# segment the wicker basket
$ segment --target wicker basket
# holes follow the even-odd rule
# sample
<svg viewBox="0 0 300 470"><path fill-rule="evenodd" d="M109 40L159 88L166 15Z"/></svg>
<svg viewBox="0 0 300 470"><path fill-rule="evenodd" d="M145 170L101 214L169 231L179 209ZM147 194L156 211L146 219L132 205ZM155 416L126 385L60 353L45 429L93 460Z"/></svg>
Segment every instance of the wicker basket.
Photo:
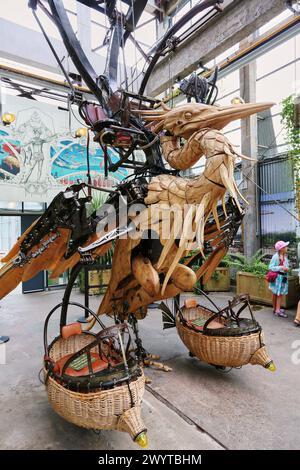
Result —
<svg viewBox="0 0 300 470"><path fill-rule="evenodd" d="M200 306L193 308L183 308L176 316L176 326L181 339L192 355L196 356L199 360L216 366L231 367L240 367L247 364L258 364L271 370L275 369L272 361L266 351L263 334L260 328L255 332L240 333L231 335L225 334L225 330L221 329L217 331L210 330L198 331L189 326L189 322L201 318L207 320L213 316L213 312Z"/></svg>
<svg viewBox="0 0 300 470"><path fill-rule="evenodd" d="M136 380L105 390L94 391L87 393L80 393L70 390L61 384L44 369L48 398L51 405L58 414L68 421L81 427L97 430L104 430L113 429L129 433L133 439L140 444L145 441L145 435L146 429L141 417L141 404L144 392L144 376L137 377ZM51 360L56 361L69 354L74 353L93 341L94 337L88 334L82 334L71 336L67 339L58 338L52 344L49 351L49 356Z"/></svg>

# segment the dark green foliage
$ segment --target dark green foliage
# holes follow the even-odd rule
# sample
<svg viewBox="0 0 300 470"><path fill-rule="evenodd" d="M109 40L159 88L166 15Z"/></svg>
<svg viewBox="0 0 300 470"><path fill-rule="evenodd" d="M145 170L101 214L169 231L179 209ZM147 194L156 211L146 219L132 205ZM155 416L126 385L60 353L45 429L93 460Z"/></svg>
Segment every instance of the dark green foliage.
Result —
<svg viewBox="0 0 300 470"><path fill-rule="evenodd" d="M113 255L114 251L114 249L113 247L110 249L105 253L101 256L98 256L96 259L96 263L99 264L103 265L108 268L110 268L112 264ZM105 269L104 267L103 269Z"/></svg>
<svg viewBox="0 0 300 470"><path fill-rule="evenodd" d="M283 100L282 104L281 121L287 133L287 143L289 146L289 150L288 154L290 158L294 174L295 188L296 204L299 211L299 188L300 152L300 127L297 125L295 115L295 101L296 95L291 95Z"/></svg>
<svg viewBox="0 0 300 470"><path fill-rule="evenodd" d="M228 262L230 267L235 267L239 271L246 272L258 275L264 277L268 271L268 264L263 262L264 254L262 254L261 250L258 250L252 258L248 259L243 255L239 253L231 254L227 255L230 260Z"/></svg>
<svg viewBox="0 0 300 470"><path fill-rule="evenodd" d="M283 240L291 242L290 243L289 247L297 243L296 235L295 231L291 231L289 232L272 232L265 234L262 235L262 244L264 247L268 246L273 247L275 243L279 240Z"/></svg>
<svg viewBox="0 0 300 470"><path fill-rule="evenodd" d="M289 154L294 161L293 162L297 170L299 170L300 142L300 129L296 126L295 119L295 103L294 105L295 95L290 95L282 101L283 109L282 107L281 117L282 117L281 121L285 128L287 132L287 142L290 146Z"/></svg>

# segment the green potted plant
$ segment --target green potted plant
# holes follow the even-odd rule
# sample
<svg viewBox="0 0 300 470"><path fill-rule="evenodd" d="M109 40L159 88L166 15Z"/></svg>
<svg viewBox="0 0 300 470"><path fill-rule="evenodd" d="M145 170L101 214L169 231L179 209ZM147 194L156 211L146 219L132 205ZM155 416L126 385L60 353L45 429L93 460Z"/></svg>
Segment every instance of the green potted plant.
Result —
<svg viewBox="0 0 300 470"><path fill-rule="evenodd" d="M111 275L111 269L113 254L113 248L111 248L103 256L99 256L95 258L95 265L102 265L102 269L97 269L89 270L88 273L89 278L88 281L89 285L98 285L101 287L94 287L89 289L89 295L97 295L105 293L106 288L109 283ZM82 269L79 274L78 278L79 280L79 284L80 292L84 293L85 289L85 284L84 269Z"/></svg>
<svg viewBox="0 0 300 470"><path fill-rule="evenodd" d="M230 291L230 258L227 254L222 260L219 265L215 270L211 278L208 282L203 285L204 290L208 292L213 292Z"/></svg>
<svg viewBox="0 0 300 470"><path fill-rule="evenodd" d="M104 293L105 292L110 280L111 274L111 270L113 255L114 250L113 247L107 251L104 255L99 257L96 261L100 264L103 265L103 269L99 270L98 273L99 278L99 282L102 286L100 289L100 293Z"/></svg>
<svg viewBox="0 0 300 470"><path fill-rule="evenodd" d="M88 270L88 281L89 285L107 285L110 279L112 259L113 254L113 250L111 247L103 256L99 256L95 259L95 263L98 264L104 265L104 269L98 270L100 269ZM107 198L107 194L100 192L97 190L93 190L92 194L92 198L91 202L87 206L87 214L90 215L98 210L105 202ZM84 293L85 287L84 269L83 268L79 274L79 283L80 291ZM89 295L99 295L105 291L106 287L96 287L89 289Z"/></svg>
<svg viewBox="0 0 300 470"><path fill-rule="evenodd" d="M261 253L260 249L252 258L248 259L243 255L238 253L229 255L231 259L230 266L235 267L238 269L236 276L236 284L237 294L249 294L252 301L269 305L272 305L272 293L269 288L266 278L266 274L268 271L268 264L263 261L265 255ZM299 284L298 277L289 275L288 280L289 290L288 295L284 297L283 303L283 307L288 308L293 306L299 301Z"/></svg>
<svg viewBox="0 0 300 470"><path fill-rule="evenodd" d="M88 216L97 211L105 202L107 198L107 194L102 192L100 192L97 190L93 190L92 193L92 198L91 202L87 204L87 212Z"/></svg>
<svg viewBox="0 0 300 470"><path fill-rule="evenodd" d="M215 270L211 278L207 283L203 285L204 290L208 292L219 291L230 291L230 259L227 254L222 260L219 265ZM198 260L191 266L194 271L197 271L201 265ZM196 287L200 287L199 282L201 281L197 281Z"/></svg>

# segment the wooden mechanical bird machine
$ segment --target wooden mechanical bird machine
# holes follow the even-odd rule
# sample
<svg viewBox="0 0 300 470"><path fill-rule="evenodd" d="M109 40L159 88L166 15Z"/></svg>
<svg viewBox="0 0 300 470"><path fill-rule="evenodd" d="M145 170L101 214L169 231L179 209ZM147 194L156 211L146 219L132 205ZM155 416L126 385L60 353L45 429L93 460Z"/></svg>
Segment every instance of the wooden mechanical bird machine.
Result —
<svg viewBox="0 0 300 470"><path fill-rule="evenodd" d="M131 0L126 14L119 11L115 0L89 1L90 7L105 14L110 22L106 68L101 76L95 72L74 33L61 0L49 0L47 7L43 1L35 0L28 3L70 85L70 100L78 104L80 115L102 148L106 175L123 167L131 170L131 175L110 191L104 207L88 217L85 205L91 201L91 178L73 185L57 195L46 210L19 239L3 260L5 264L0 271L0 298L4 297L22 281L27 281L42 270L51 270L53 278L69 269L71 274L62 302L51 311L46 320L44 370L49 400L54 409L66 419L80 426L95 429L116 429L127 432L142 446L147 446L147 436L140 412L144 388L143 363L150 363L138 332L137 322L146 316L149 304L178 296L181 292L192 291L199 279L208 280L226 253L242 221L245 201L234 180L234 166L238 158L249 158L238 153L222 131L227 124L270 108L273 103L251 103L222 106L214 105L217 95L217 68L208 79L194 74L180 85L188 103L174 107L144 95L147 82L158 60L171 52L180 42L180 36L175 36L196 14L208 10L201 20L203 24L221 11L222 1L202 1L197 4L166 32L148 55L137 92L129 91L127 79L118 81L118 63L119 53L134 30L148 1ZM275 368L265 349L261 329L252 314L249 320L240 317L241 311L250 306L248 297L233 300L225 309L214 312L198 305L193 299L180 307L175 319L162 302L165 323L176 325L180 337L191 353L206 362L222 367L237 367L248 363L260 364L271 370ZM110 283L96 313L77 303L91 314L87 325L66 322L72 288L83 264L91 263L113 246L114 250ZM76 92L44 29L38 13L46 14L57 26L69 54L82 79L95 97L93 101L83 101L82 96ZM59 335L49 346L47 336L49 318L57 309L61 314ZM189 177L184 175L203 155L205 159L204 171L197 176ZM104 314L112 318L116 325L106 328L101 319ZM119 158L113 163L110 158L108 148L113 148ZM196 272L192 267L197 259L202 261ZM126 212L120 209L126 203ZM145 160L136 157L142 154ZM96 326L96 333L90 332Z"/></svg>

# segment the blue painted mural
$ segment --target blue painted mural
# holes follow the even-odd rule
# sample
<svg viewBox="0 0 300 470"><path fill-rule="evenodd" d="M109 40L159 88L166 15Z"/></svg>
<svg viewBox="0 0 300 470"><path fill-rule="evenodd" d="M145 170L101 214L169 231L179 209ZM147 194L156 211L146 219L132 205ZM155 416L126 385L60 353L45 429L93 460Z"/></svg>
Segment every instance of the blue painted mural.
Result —
<svg viewBox="0 0 300 470"><path fill-rule="evenodd" d="M86 175L87 168L86 155L86 146L71 139L60 139L55 145L51 145L50 149L51 167L51 175L56 179L62 179L66 177L70 178L72 175L78 177L79 174ZM104 161L102 148L98 147L90 150L89 157L90 163L90 167L92 174L97 173L103 176L104 174ZM127 170L120 168L118 172L114 173L114 178L121 182L128 174ZM117 162L117 155L110 150L110 156L113 162Z"/></svg>
<svg viewBox="0 0 300 470"><path fill-rule="evenodd" d="M0 129L0 178L3 178L4 172L8 174L15 175L19 173L20 169L20 161L19 157L20 151L20 145L21 145L20 141L10 137L9 133L6 130Z"/></svg>

